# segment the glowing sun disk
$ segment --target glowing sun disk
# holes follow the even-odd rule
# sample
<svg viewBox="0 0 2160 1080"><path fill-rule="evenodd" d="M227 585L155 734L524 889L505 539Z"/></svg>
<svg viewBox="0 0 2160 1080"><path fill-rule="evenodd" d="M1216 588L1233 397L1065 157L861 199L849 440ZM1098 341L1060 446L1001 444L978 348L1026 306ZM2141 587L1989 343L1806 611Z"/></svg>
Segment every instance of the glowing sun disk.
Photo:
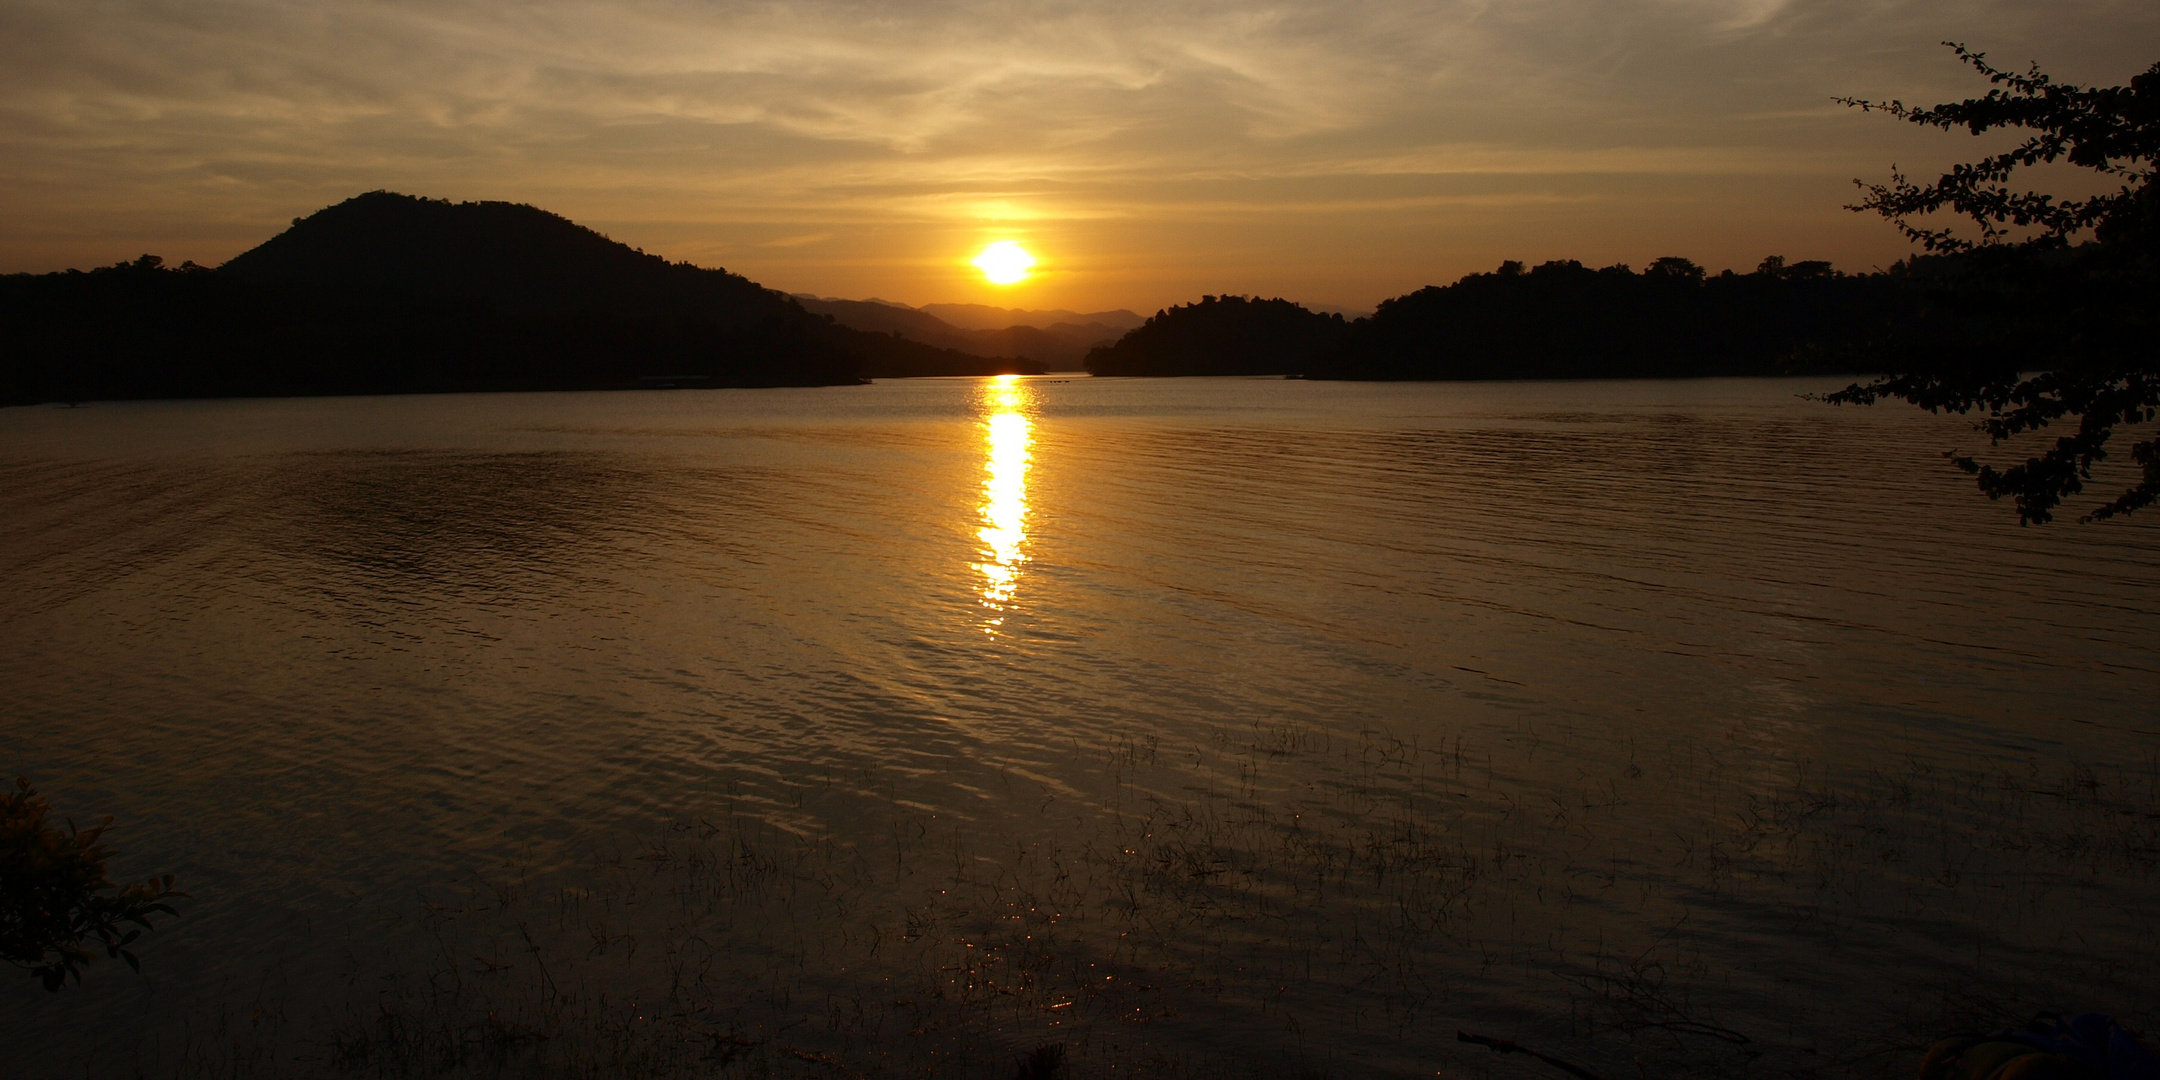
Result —
<svg viewBox="0 0 2160 1080"><path fill-rule="evenodd" d="M1015 241L998 241L987 246L971 260L973 265L980 269L988 281L997 285L1009 285L1024 280L1037 260Z"/></svg>

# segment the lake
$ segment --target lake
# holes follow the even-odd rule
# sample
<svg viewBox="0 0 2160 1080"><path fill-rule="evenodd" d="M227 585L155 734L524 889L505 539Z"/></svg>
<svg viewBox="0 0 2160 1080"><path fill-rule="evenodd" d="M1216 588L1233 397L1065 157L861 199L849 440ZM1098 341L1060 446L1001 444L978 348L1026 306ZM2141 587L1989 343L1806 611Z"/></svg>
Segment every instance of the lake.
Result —
<svg viewBox="0 0 2160 1080"><path fill-rule="evenodd" d="M0 768L27 776L81 825L110 813L121 876L174 872L193 899L141 944L142 975L101 959L79 986L49 997L19 972L0 994L7 1075L1012 1075L1021 1054L1057 1042L1076 1075L1548 1075L1456 1040L1457 1029L1517 1040L1607 1074L1906 1075L1934 1033L2057 1009L2104 1009L2149 1032L2160 1015L2160 519L2023 528L1940 457L1984 445L1962 418L1807 401L1834 379L1422 385L1059 377L893 381L848 388L132 403L0 410Z"/></svg>

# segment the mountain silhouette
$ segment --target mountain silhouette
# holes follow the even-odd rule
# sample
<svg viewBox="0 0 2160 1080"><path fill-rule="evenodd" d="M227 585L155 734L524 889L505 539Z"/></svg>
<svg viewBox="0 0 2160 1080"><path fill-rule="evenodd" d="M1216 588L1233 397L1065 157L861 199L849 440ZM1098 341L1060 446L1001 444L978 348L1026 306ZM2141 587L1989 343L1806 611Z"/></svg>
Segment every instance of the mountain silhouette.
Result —
<svg viewBox="0 0 2160 1080"><path fill-rule="evenodd" d="M170 269L154 256L86 273L8 276L0 282L0 401L119 398L703 386L830 385L872 378L1042 370L1039 365L995 360L842 326L736 274L666 261L532 206L499 202L459 203L374 191L320 211L213 271L190 264Z"/></svg>
<svg viewBox="0 0 2160 1080"><path fill-rule="evenodd" d="M217 272L233 280L294 291L387 302L415 299L481 301L505 312L551 312L568 307L641 317L691 318L721 326L754 325L765 320L800 320L801 310L789 298L729 272L676 263L617 242L565 218L533 206L503 202L456 203L374 191L296 220L290 229L221 265Z"/></svg>
<svg viewBox="0 0 2160 1080"><path fill-rule="evenodd" d="M1340 346L1346 324L1339 315L1322 315L1283 299L1207 295L1197 303L1166 308L1111 345L1091 351L1086 358L1087 369L1096 375L1264 375L1301 374Z"/></svg>
<svg viewBox="0 0 2160 1080"><path fill-rule="evenodd" d="M1055 322L1042 326L1018 323L990 328L957 326L930 312L930 307L947 308L969 307L1014 316L1072 313L1011 311L974 305L932 305L920 309L879 300L849 300L796 295L797 302L813 313L829 315L842 325L863 330L895 334L917 342L986 357L1024 358L1042 363L1055 370L1075 370L1091 349L1114 342L1127 329L1140 324L1136 316L1131 324Z"/></svg>
<svg viewBox="0 0 2160 1080"><path fill-rule="evenodd" d="M1062 309L1010 309L978 304L933 303L917 308L961 329L994 330L1020 326L1048 327L1063 324L1081 325L1100 324L1118 332L1133 330L1145 322L1145 318L1125 308L1083 313Z"/></svg>

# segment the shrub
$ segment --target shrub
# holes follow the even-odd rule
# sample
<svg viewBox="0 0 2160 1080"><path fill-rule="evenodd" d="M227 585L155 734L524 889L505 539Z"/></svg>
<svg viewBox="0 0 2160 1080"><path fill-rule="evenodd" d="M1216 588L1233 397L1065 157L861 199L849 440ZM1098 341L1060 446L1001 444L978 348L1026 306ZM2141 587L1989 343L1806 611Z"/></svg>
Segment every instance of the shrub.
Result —
<svg viewBox="0 0 2160 1080"><path fill-rule="evenodd" d="M107 817L92 829L78 831L70 820L64 829L49 821L50 805L21 777L12 791L0 791L0 959L28 969L50 991L58 991L70 976L79 982L81 967L95 960L92 945L139 971L139 959L128 948L151 924L151 914L178 915L167 901L188 896L173 889L173 875L119 888L109 880L106 864L113 852L101 839L113 818Z"/></svg>

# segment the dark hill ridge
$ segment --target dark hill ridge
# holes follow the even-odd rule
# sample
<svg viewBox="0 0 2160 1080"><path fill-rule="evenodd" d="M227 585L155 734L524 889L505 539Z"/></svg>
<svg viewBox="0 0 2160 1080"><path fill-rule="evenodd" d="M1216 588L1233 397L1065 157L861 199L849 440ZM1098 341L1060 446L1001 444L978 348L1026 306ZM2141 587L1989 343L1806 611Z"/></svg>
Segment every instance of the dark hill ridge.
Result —
<svg viewBox="0 0 2160 1080"><path fill-rule="evenodd" d="M930 303L918 309L961 329L996 330L1019 326L1051 327L1060 324L1084 325L1099 324L1118 332L1133 330L1146 320L1130 310L1120 309L1082 313L1064 309L1011 309L979 304Z"/></svg>
<svg viewBox="0 0 2160 1080"><path fill-rule="evenodd" d="M1093 350L1086 358L1087 370L1098 375L1276 375L1305 373L1318 357L1330 356L1339 346L1346 326L1340 315L1319 315L1287 300L1208 295L1198 303L1165 309L1110 346Z"/></svg>
<svg viewBox="0 0 2160 1080"><path fill-rule="evenodd" d="M766 319L799 319L804 312L787 297L732 273L670 261L627 246L558 215L527 205L499 202L456 203L376 191L324 209L217 268L220 275L239 281L283 289L367 299L446 298L483 301L504 311L550 311L569 306L628 315L685 317L727 326L752 325Z"/></svg>
<svg viewBox="0 0 2160 1080"><path fill-rule="evenodd" d="M1140 324L1136 316L1130 325L1058 322L1041 327L1021 323L993 328L968 328L954 325L924 309L875 300L849 300L799 295L794 298L810 312L831 316L842 325L863 330L896 334L914 341L982 356L1024 358L1042 363L1056 370L1074 370L1091 349L1113 343L1124 331ZM1050 314L1013 311L1007 315ZM931 305L950 309L958 305Z"/></svg>
<svg viewBox="0 0 2160 1080"><path fill-rule="evenodd" d="M1668 256L1638 273L1624 264L1594 270L1567 259L1527 268L1518 262L1385 301L1371 315L1349 321L1284 301L1228 296L1165 309L1111 347L1096 349L1085 358L1088 370L1100 375L1281 375L1360 380L1483 380L1755 376L1852 370L1870 346L1927 333L1910 315L1903 280L1894 274L1844 275L1824 263L1767 259L1751 274L1710 274L1686 259Z"/></svg>
<svg viewBox="0 0 2160 1080"><path fill-rule="evenodd" d="M456 391L844 384L867 378L1041 370L1039 365L993 360L842 326L738 275L650 256L539 208L507 203L457 203L376 191L324 209L214 271L191 264L169 270L154 256L92 272L0 277L0 401Z"/></svg>

